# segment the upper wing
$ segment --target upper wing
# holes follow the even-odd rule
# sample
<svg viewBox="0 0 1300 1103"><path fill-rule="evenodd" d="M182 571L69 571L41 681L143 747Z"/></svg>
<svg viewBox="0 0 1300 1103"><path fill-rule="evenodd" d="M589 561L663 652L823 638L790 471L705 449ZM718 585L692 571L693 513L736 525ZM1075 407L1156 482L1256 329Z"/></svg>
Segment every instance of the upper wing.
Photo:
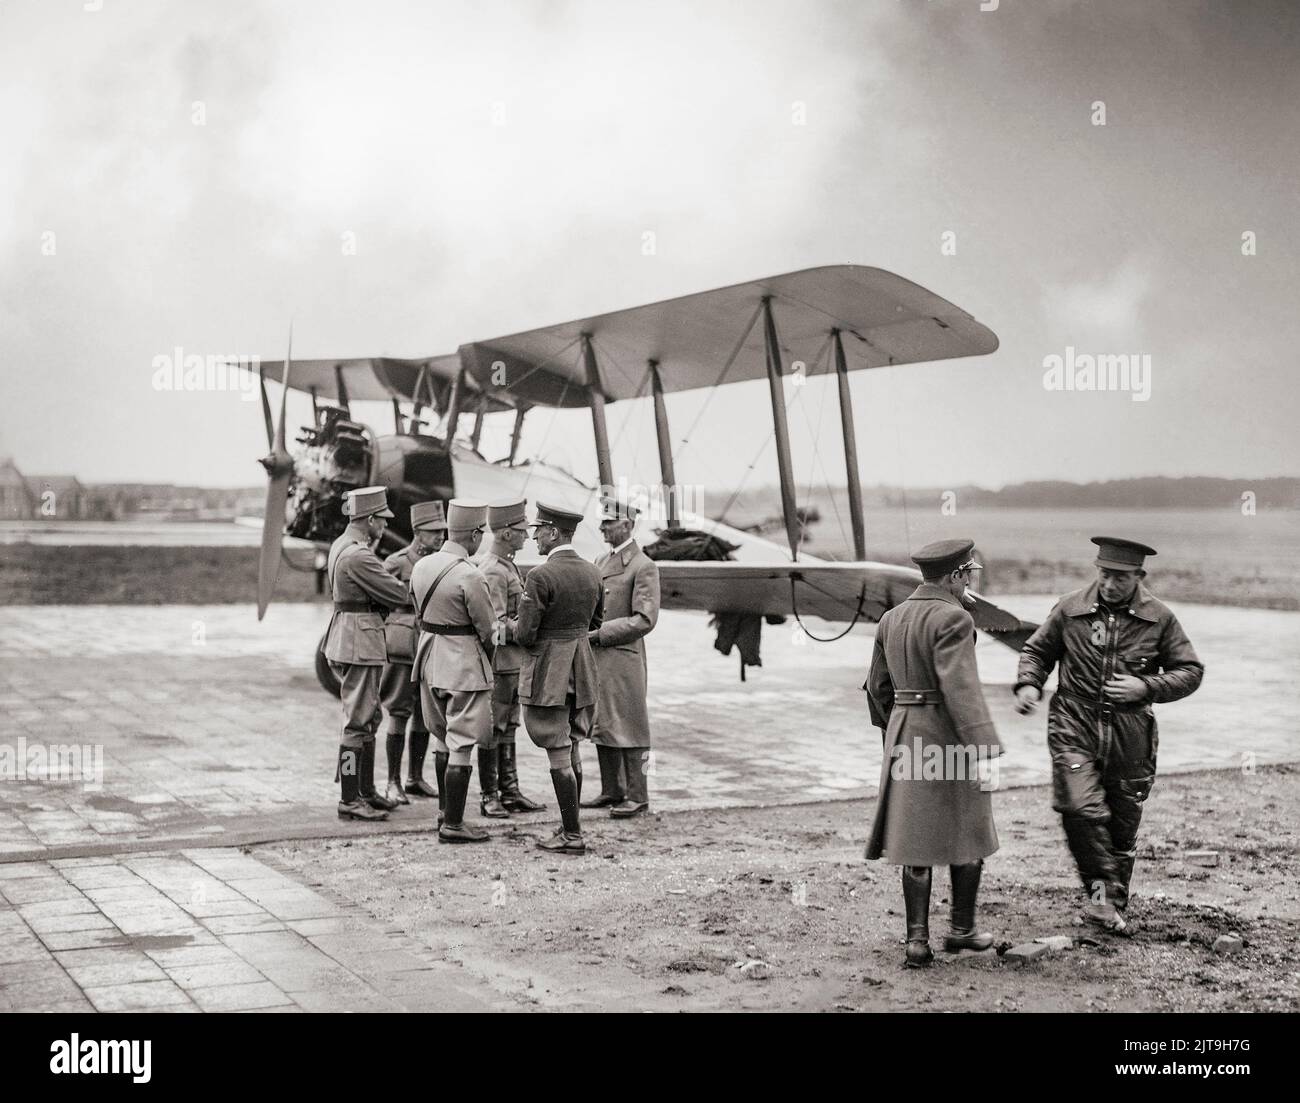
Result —
<svg viewBox="0 0 1300 1103"><path fill-rule="evenodd" d="M445 412L453 383L460 369L460 357L454 354L422 359L405 359L386 357L337 359L293 360L290 379L292 389L314 394L318 398L340 404L344 391L349 401L386 401L393 398L434 407ZM283 360L262 361L261 369L266 379L281 383L284 369ZM489 400L488 412L497 412L514 406L508 393L499 393ZM482 389L472 377L466 376L466 386L471 398L483 395Z"/></svg>
<svg viewBox="0 0 1300 1103"><path fill-rule="evenodd" d="M801 359L805 376L835 370L830 356L823 356L831 329L840 329L849 370L991 353L998 348L997 335L958 307L908 280L878 268L844 265L804 270L461 346L460 360L485 391L505 390L534 404L573 407L586 404L581 338L590 334L597 361L602 393L611 401L648 394L648 360L657 363L664 391L677 391L766 377L764 334L759 315L763 298L769 298L786 369Z"/></svg>
<svg viewBox="0 0 1300 1103"><path fill-rule="evenodd" d="M778 615L814 616L831 622L849 622L858 616L869 622L878 621L885 611L909 597L921 580L920 573L914 569L882 563L798 563L763 565L735 562L659 561L662 608ZM975 594L975 605L970 609L976 626L1017 651L1037 626L1024 621Z"/></svg>

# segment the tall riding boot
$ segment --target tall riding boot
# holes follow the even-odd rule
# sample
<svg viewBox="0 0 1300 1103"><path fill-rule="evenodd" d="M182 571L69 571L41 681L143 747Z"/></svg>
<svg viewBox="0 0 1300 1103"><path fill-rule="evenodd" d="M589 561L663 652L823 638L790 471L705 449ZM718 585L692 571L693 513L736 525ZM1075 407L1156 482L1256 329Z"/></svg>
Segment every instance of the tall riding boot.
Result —
<svg viewBox="0 0 1300 1103"><path fill-rule="evenodd" d="M945 938L944 949L950 952L965 950L983 951L992 947L994 939L991 934L977 931L975 925L976 902L982 869L982 861L978 860L970 863L950 866L952 901L951 905L950 934Z"/></svg>
<svg viewBox="0 0 1300 1103"><path fill-rule="evenodd" d="M443 843L468 843L487 842L490 837L486 831L463 824L463 816L472 770L471 766L447 765L445 783L440 786L440 791L445 791L444 821L438 831L438 842Z"/></svg>
<svg viewBox="0 0 1300 1103"><path fill-rule="evenodd" d="M509 813L501 803L498 785L498 750L497 746L487 747L479 746L477 750L480 778L480 815L489 818L509 818Z"/></svg>
<svg viewBox="0 0 1300 1103"><path fill-rule="evenodd" d="M1066 814L1062 818L1062 823L1088 899L1082 914L1086 921L1108 932L1119 933L1124 931L1126 924L1116 905L1117 900L1127 899L1119 884L1109 827L1107 821Z"/></svg>
<svg viewBox="0 0 1300 1103"><path fill-rule="evenodd" d="M341 799L337 808L339 818L372 821L387 820L387 812L372 808L360 795L359 775L361 768L361 750L341 745L339 749L338 766L338 777L341 787Z"/></svg>
<svg viewBox="0 0 1300 1103"><path fill-rule="evenodd" d="M931 867L904 866L902 870L903 893L905 905L907 936L905 966L914 968L928 965L934 958L928 942L928 918L931 889Z"/></svg>
<svg viewBox="0 0 1300 1103"><path fill-rule="evenodd" d="M545 809L545 805L532 800L524 795L519 788L516 747L515 740L511 739L498 745L499 786L501 803L508 812L537 812Z"/></svg>
<svg viewBox="0 0 1300 1103"><path fill-rule="evenodd" d="M601 792L599 796L582 803L580 807L587 808L611 807L622 802L625 796L620 783L620 769L622 762L622 752L620 748L596 744L597 757L601 778Z"/></svg>
<svg viewBox="0 0 1300 1103"><path fill-rule="evenodd" d="M362 746L362 768L360 777L361 797L373 808L389 811L397 807L395 803L378 794L375 788L375 741L372 736Z"/></svg>
<svg viewBox="0 0 1300 1103"><path fill-rule="evenodd" d="M541 849L556 853L575 855L585 854L585 844L581 832L578 783L571 767L557 769L553 767L550 772L562 818L562 827L549 839L539 841L536 845Z"/></svg>
<svg viewBox="0 0 1300 1103"><path fill-rule="evenodd" d="M438 792L423 779L424 764L430 739L428 730L416 730L412 729L409 738L409 761L405 791L411 795L429 798L436 797Z"/></svg>
<svg viewBox="0 0 1300 1103"><path fill-rule="evenodd" d="M571 744L571 766L576 782L575 815L577 815L577 809L581 804L581 795L583 780L583 771L580 750L580 744L574 740Z"/></svg>
<svg viewBox="0 0 1300 1103"><path fill-rule="evenodd" d="M439 810L436 823L441 827L445 817L446 793L446 773L449 763L449 753L444 751L435 751L435 775L438 792L438 804Z"/></svg>
<svg viewBox="0 0 1300 1103"><path fill-rule="evenodd" d="M1125 911L1129 901L1131 881L1136 858L1136 850L1127 852L1118 852L1115 859L1116 873L1116 893L1115 906L1122 915Z"/></svg>
<svg viewBox="0 0 1300 1103"><path fill-rule="evenodd" d="M647 774L649 749L644 747L638 747L618 750L623 762L626 781L626 799L611 808L610 815L614 818L629 818L644 814L649 811L648 786Z"/></svg>
<svg viewBox="0 0 1300 1103"><path fill-rule="evenodd" d="M385 798L394 805L405 805L410 803L403 789L401 777L402 756L405 744L405 731L390 731L386 735L386 756L388 771L388 778Z"/></svg>

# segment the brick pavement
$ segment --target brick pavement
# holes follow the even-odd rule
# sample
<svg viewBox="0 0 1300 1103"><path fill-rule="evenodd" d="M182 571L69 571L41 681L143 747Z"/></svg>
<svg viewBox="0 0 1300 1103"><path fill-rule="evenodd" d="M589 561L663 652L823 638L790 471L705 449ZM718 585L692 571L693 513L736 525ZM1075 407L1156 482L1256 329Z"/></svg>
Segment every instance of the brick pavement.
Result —
<svg viewBox="0 0 1300 1103"><path fill-rule="evenodd" d="M397 930L385 929L355 906L334 900L258 857L224 848L0 864L0 1011L145 1011L190 1012L361 1010L394 1011L472 1011L501 1009L501 999Z"/></svg>

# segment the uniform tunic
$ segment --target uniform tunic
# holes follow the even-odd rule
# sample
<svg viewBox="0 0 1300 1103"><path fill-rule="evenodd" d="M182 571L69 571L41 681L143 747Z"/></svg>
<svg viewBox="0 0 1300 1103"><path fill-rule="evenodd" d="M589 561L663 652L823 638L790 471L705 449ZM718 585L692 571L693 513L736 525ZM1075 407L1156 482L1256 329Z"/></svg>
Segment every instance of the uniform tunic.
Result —
<svg viewBox="0 0 1300 1103"><path fill-rule="evenodd" d="M593 652L597 671L598 698L593 721L592 740L599 745L629 749L652 746L647 704L647 668L644 638L656 625L660 606L659 567L631 540L626 545L603 556L597 565L601 572L604 591L604 617Z"/></svg>
<svg viewBox="0 0 1300 1103"><path fill-rule="evenodd" d="M421 627L431 624L469 629L463 634L438 634L422 629L414 667L419 682L425 722L437 742L435 749L455 752L490 743L492 733L491 692L493 683L490 656L496 623L486 581L459 544L448 540L439 551L422 558L411 574L411 593L417 610L422 610Z"/></svg>
<svg viewBox="0 0 1300 1103"><path fill-rule="evenodd" d="M384 559L383 567L408 588L408 600L405 606L390 612L385 622L385 638L389 662L385 665L380 689L382 706L388 711L390 731L404 734L409 719L413 731L420 732L426 730L412 677L412 669L418 637L415 608L409 601L409 581L415 565L423 558L414 542Z"/></svg>
<svg viewBox="0 0 1300 1103"><path fill-rule="evenodd" d="M975 661L973 619L955 597L937 585L922 583L908 599L885 613L878 625L869 677L866 686L872 723L883 729L884 754L876 813L865 857L884 858L894 864L921 866L966 864L983 858L999 849L989 792L982 791L974 758L1000 755L1003 750L986 707ZM915 703L915 692L923 690L930 703Z"/></svg>
<svg viewBox="0 0 1300 1103"><path fill-rule="evenodd" d="M487 582L497 625L497 642L492 662L494 678L492 702L494 745L514 742L520 718L520 705L518 693L519 675L525 652L514 640L519 603L524 591L522 575L512 558L502 557L490 551L478 564Z"/></svg>
<svg viewBox="0 0 1300 1103"><path fill-rule="evenodd" d="M335 608L326 634L324 654L339 681L343 715L342 744L355 750L373 737L380 713L379 686L387 656L383 610L402 606L407 600L406 589L390 574L369 547L367 534L361 526L352 525L333 543L326 564Z"/></svg>
<svg viewBox="0 0 1300 1103"><path fill-rule="evenodd" d="M601 627L603 616L603 587L599 570L569 547L554 550L545 562L529 570L520 604L515 640L527 649L520 672L519 694L529 738L539 747L558 750L590 735L591 716L597 695L597 674L587 634Z"/></svg>

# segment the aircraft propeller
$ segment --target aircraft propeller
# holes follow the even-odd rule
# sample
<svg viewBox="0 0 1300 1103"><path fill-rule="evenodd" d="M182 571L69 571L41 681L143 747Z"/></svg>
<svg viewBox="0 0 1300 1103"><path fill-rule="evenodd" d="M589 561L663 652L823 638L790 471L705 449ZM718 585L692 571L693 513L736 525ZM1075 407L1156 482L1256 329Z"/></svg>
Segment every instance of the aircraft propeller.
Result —
<svg viewBox="0 0 1300 1103"><path fill-rule="evenodd" d="M290 369L292 357L292 324L290 324L288 349L284 363L281 403L271 452L259 461L267 472L269 480L264 514L258 578L258 620L262 620L271 599L281 562L281 543L290 481L294 471L294 463L286 448L286 406L290 383Z"/></svg>

